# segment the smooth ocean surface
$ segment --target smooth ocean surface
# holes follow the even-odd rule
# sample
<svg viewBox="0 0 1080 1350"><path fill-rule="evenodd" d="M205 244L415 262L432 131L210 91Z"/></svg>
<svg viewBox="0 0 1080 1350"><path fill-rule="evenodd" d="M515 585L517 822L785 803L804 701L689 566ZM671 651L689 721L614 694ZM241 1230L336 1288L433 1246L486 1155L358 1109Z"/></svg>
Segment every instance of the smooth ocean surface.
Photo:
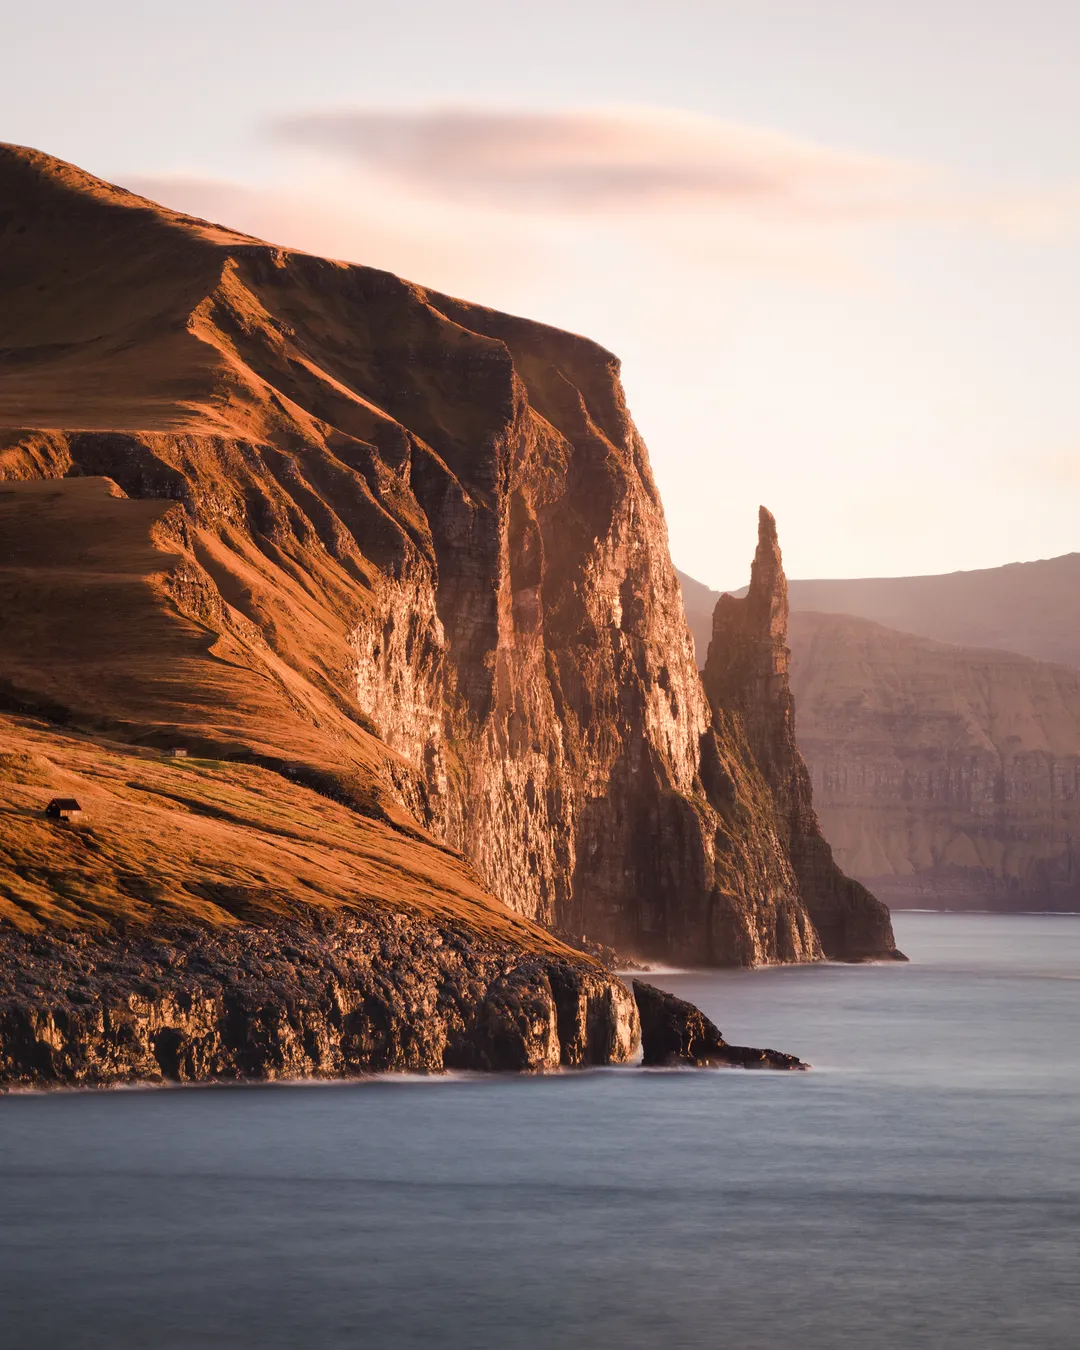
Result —
<svg viewBox="0 0 1080 1350"><path fill-rule="evenodd" d="M950 1350L1076 1350L1080 1330L1080 917L899 914L895 929L912 965L778 969L746 973L654 975L653 980L700 1003L731 1040L788 1050L813 1062L813 1074L605 1071L530 1079L383 1080L345 1085L15 1095L0 1099L0 1345L24 1350L155 1350L166 1347L402 1347L810 1350L946 1347Z"/></svg>

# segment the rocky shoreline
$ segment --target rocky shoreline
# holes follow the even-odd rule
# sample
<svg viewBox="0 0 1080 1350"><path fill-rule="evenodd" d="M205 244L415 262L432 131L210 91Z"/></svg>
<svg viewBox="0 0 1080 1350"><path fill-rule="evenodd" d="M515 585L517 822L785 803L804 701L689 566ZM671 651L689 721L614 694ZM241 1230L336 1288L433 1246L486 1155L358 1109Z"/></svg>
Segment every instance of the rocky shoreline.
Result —
<svg viewBox="0 0 1080 1350"><path fill-rule="evenodd" d="M452 925L399 915L352 915L225 930L197 927L118 934L0 932L0 1090L343 1079L389 1072L537 1072L631 1063L640 1052L644 1066L744 1067L789 1070L809 1067L792 1055L726 1044L716 1026L692 1004L635 978L629 987L586 956L520 952Z"/></svg>
<svg viewBox="0 0 1080 1350"><path fill-rule="evenodd" d="M306 922L225 930L190 927L117 935L0 933L0 1086L100 1086L141 1083L332 1078L391 1071L438 1072L449 1069L531 1071L628 1062L639 1048L639 1023L635 1002L626 985L586 958L522 951L470 933L465 927L401 915L313 915Z"/></svg>

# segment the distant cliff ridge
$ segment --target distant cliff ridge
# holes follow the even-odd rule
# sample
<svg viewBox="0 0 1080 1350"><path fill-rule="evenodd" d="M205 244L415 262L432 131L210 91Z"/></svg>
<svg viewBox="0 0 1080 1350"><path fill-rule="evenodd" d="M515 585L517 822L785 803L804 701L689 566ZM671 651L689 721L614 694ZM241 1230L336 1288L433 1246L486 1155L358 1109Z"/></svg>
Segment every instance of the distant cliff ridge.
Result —
<svg viewBox="0 0 1080 1350"><path fill-rule="evenodd" d="M791 612L843 613L867 619L894 629L964 646L999 649L1065 665L1080 666L1080 553L986 569L913 577L788 581ZM719 593L680 573L688 620L695 639L699 664L703 664L710 630L712 609Z"/></svg>
<svg viewBox="0 0 1080 1350"><path fill-rule="evenodd" d="M0 654L0 705L14 758L0 783L12 810L0 819L0 923L39 936L58 926L105 935L137 927L325 922L365 967L385 916L456 949L484 940L485 998L492 1044L529 1044L528 1062L620 1056L632 1040L622 986L606 975L611 1017L567 1011L562 961L584 990L599 968L551 939L549 929L636 955L709 965L820 959L824 947L792 866L789 833L745 728L701 687L646 450L626 410L615 357L586 339L437 294L388 274L281 249L154 205L35 151L0 146L0 345L6 356L0 376L0 592L8 624ZM409 975L398 945L386 986L342 982L342 993L392 1023ZM39 827L35 812L56 789L98 802L75 833ZM161 1009L212 996L204 984L146 977ZM342 1022L312 1014L323 1066L339 1063ZM885 955L893 944L886 924L879 951L829 935L838 956ZM448 1013L448 1055L481 1052ZM252 955L265 987L295 988L282 972ZM499 962L527 973L496 997ZM164 769L153 757L174 745L190 752ZM172 840L171 853L151 846L157 830Z"/></svg>
<svg viewBox="0 0 1080 1350"><path fill-rule="evenodd" d="M894 631L856 617L805 613L792 616L792 681L799 711L799 740L812 771L814 799L826 833L844 867L897 905L985 909L1080 910L1080 671L1004 652L953 646Z"/></svg>

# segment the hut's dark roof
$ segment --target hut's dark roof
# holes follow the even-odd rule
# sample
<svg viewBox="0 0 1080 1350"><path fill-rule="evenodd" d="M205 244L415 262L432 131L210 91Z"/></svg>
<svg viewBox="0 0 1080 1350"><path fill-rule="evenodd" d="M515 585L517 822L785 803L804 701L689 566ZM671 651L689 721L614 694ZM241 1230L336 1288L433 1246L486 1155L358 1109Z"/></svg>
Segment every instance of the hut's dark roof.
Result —
<svg viewBox="0 0 1080 1350"><path fill-rule="evenodd" d="M54 798L49 803L49 807L65 810L81 810L81 806L77 799L71 798Z"/></svg>

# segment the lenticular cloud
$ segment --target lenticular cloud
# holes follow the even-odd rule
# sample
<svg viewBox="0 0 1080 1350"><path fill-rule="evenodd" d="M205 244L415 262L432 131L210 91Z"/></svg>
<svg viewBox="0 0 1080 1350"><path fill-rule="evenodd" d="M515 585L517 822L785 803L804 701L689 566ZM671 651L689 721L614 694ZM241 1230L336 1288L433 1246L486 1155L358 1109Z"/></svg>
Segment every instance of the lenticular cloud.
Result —
<svg viewBox="0 0 1080 1350"><path fill-rule="evenodd" d="M642 108L546 111L487 110L448 107L405 110L358 108L296 114L276 121L270 129L276 142L312 151L438 197L510 210L591 213L725 207L748 208L805 218L891 215L910 211L910 195L926 171L902 161L824 146L806 140L692 114Z"/></svg>

